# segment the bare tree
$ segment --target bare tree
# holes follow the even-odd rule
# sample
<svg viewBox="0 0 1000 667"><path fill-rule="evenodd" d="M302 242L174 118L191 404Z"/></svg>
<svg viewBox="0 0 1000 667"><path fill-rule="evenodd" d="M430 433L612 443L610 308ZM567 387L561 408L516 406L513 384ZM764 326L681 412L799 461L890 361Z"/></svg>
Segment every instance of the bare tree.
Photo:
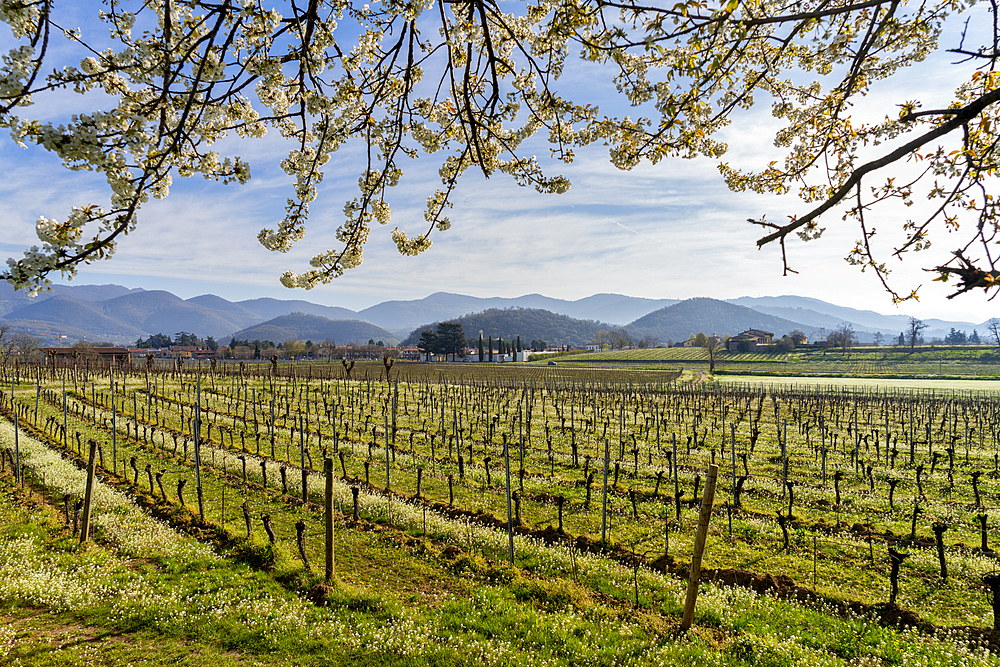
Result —
<svg viewBox="0 0 1000 667"><path fill-rule="evenodd" d="M638 347L643 348L655 348L661 346L661 342L659 338L653 335L647 334L640 339L638 343Z"/></svg>
<svg viewBox="0 0 1000 667"><path fill-rule="evenodd" d="M611 343L612 349L624 349L630 346L634 343L634 338L629 332L624 329L616 329L611 332Z"/></svg>
<svg viewBox="0 0 1000 667"><path fill-rule="evenodd" d="M881 347L884 343L884 334L880 331L874 334L873 343L875 347Z"/></svg>
<svg viewBox="0 0 1000 667"><path fill-rule="evenodd" d="M853 327L850 323L844 322L831 332L827 337L827 341L832 345L841 347L842 351L845 352L857 341Z"/></svg>
<svg viewBox="0 0 1000 667"><path fill-rule="evenodd" d="M708 352L710 360L710 373L714 373L715 367L716 354L722 345L722 340L716 335L714 334L708 338L704 347Z"/></svg>
<svg viewBox="0 0 1000 667"><path fill-rule="evenodd" d="M25 333L18 333L13 336L13 351L20 359L24 360L33 358L38 354L41 343L37 338Z"/></svg>
<svg viewBox="0 0 1000 667"><path fill-rule="evenodd" d="M6 365L14 349L14 336L10 329L9 325L0 325L0 365Z"/></svg>
<svg viewBox="0 0 1000 667"><path fill-rule="evenodd" d="M920 320L914 317L910 317L908 325L909 328L906 334L907 339L911 348L911 352L915 350L915 346L920 340L922 331L927 328L927 325Z"/></svg>
<svg viewBox="0 0 1000 667"><path fill-rule="evenodd" d="M986 324L987 328L999 348L1000 346L1000 318L991 318Z"/></svg>

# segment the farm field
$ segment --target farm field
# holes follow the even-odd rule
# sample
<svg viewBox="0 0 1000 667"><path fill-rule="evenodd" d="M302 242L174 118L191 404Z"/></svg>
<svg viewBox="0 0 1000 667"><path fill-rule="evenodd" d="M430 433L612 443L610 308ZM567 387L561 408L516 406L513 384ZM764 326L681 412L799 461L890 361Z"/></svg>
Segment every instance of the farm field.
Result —
<svg viewBox="0 0 1000 667"><path fill-rule="evenodd" d="M441 364L359 364L349 373L335 365L233 366L197 370L16 367L0 378L3 510L0 543L0 599L8 622L0 633L0 654L14 664L72 664L92 650L107 664L127 664L162 642L157 661L190 664L345 664L1000 664L985 644L997 639L985 575L994 572L1000 500L1000 419L994 399L986 393L751 384L685 386L675 371ZM693 631L677 633L702 496L713 463L719 474ZM98 481L92 543L77 548L75 535L91 441ZM324 581L326 483L334 506L334 579ZM75 633L102 640L46 640ZM892 550L907 554L898 567L888 560ZM896 566L898 591L893 605L890 578ZM14 480L15 464L26 473L20 486Z"/></svg>
<svg viewBox="0 0 1000 667"><path fill-rule="evenodd" d="M886 378L891 379L1000 379L1000 355L995 348L958 346L954 347L918 347L912 354L908 348L886 347L882 348L858 347L845 352L836 349L820 350L800 348L788 353L731 353L722 349L716 352L716 375L772 375ZM708 369L710 356L705 348L686 348L658 348L610 351L595 353L576 353L553 357L560 366L597 368L608 367L626 367L640 369ZM544 364L545 360L534 363Z"/></svg>
<svg viewBox="0 0 1000 667"><path fill-rule="evenodd" d="M1000 381L989 379L918 378L842 377L803 376L777 375L769 376L763 375L716 375L713 380L725 386L734 386L745 383L753 385L782 385L804 389L809 388L829 389L838 388L849 390L876 390L889 391L894 389L918 392L928 392L935 391L954 392L993 393L1000 392Z"/></svg>

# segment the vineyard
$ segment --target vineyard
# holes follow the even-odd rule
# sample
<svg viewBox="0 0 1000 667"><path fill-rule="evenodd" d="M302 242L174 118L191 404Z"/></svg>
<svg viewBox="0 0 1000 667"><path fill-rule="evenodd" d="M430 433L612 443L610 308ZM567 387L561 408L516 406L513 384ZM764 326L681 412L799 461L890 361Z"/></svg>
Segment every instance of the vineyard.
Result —
<svg viewBox="0 0 1000 667"><path fill-rule="evenodd" d="M362 363L352 366L221 365L216 368L14 367L0 377L0 450L8 495L12 478L40 493L57 511L53 530L93 539L105 548L164 564L174 558L200 563L239 562L283 591L325 630L295 630L344 651L428 661L538 664L518 652L542 650L551 664L766 664L752 656L776 655L774 664L846 664L861 658L896 664L981 664L995 661L1000 619L1000 576L995 575L1000 521L1000 410L991 394L683 384L676 370ZM694 624L718 633L704 646L674 634L711 466L718 479L701 574L703 588ZM531 608L533 623L573 625L555 647L523 629L489 629L488 615L515 615ZM176 618L152 620L130 608L121 622L187 636L192 631ZM91 521L79 478L89 463L104 494ZM0 551L0 591L9 605L17 562L5 546ZM378 635L386 624L428 632L410 644ZM252 651L272 651L288 627L276 625L254 640ZM186 610L212 628L220 613ZM324 623L354 626L348 641ZM414 618L400 599L431 610ZM822 625L811 640L801 629Z"/></svg>
<svg viewBox="0 0 1000 667"><path fill-rule="evenodd" d="M762 375L777 374L812 376L903 378L941 377L956 378L1000 378L1000 357L994 349L981 348L929 347L912 352L907 348L866 348L862 347L843 352L836 349L817 350L800 348L788 353L731 353L723 349L716 352L715 367L718 374ZM610 351L595 353L573 353L558 359L561 365L595 368L604 366L658 369L708 368L709 353L705 348L689 347L685 348L658 348Z"/></svg>

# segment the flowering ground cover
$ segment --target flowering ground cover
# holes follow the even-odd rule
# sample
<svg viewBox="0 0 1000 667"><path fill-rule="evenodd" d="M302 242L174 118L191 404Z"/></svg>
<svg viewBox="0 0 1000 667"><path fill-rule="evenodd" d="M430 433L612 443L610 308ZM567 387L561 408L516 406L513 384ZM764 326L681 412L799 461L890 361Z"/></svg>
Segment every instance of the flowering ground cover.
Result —
<svg viewBox="0 0 1000 667"><path fill-rule="evenodd" d="M41 649L44 639L78 627L80 635L123 639L60 644L102 647L108 665L143 662L114 651L160 636L190 660L251 662L402 664L843 664L989 664L997 659L981 647L994 623L981 578L995 567L993 553L979 548L979 519L997 504L992 400L973 394L932 395L679 387L649 374L475 377L401 375L398 384L362 375L348 381L310 368L277 375L242 372L151 374L78 368L63 375L50 369L20 369L5 382L0 450L13 450L13 414L22 422L17 444L29 488L16 491L6 463L3 543L0 547L0 598L12 626L0 644L20 664L73 664L65 650ZM715 582L704 583L692 634L676 633L698 507L692 500L711 460L723 465L705 565ZM90 438L101 444L93 543L77 548L64 500L83 494L79 455ZM333 458L337 578L329 587L323 581L323 455ZM897 607L888 607L886 548L906 549ZM507 442L515 504L514 561L509 563L503 442ZM930 524L946 521L948 579L942 579ZM199 517L192 426L199 427L204 520ZM604 454L608 453L607 514L602 522ZM905 631L893 625L897 609L918 626ZM915 539L908 540L915 498L920 508ZM783 530L774 517L778 508L793 515ZM737 503L729 465L742 480ZM301 551L295 539L298 522L304 523ZM308 502L301 503L303 468Z"/></svg>

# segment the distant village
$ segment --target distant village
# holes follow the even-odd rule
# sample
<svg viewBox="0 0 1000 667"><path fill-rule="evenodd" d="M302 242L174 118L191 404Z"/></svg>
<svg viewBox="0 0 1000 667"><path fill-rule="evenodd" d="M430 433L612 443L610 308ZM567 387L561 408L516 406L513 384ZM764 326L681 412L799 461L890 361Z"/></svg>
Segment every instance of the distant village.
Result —
<svg viewBox="0 0 1000 667"><path fill-rule="evenodd" d="M523 343L519 336L509 340L493 337L466 339L460 329L450 339L465 342L456 345L444 343L430 330L424 331L418 345L387 345L380 341L339 344L329 339L314 343L310 340L275 343L271 341L231 339L228 345L221 345L211 337L202 339L185 332L177 334L178 343L162 334L139 340L134 347L79 341L70 346L36 346L31 352L58 364L91 360L134 365L168 360L177 365L207 361L213 364L219 360L264 361L364 359L380 359L385 357L422 362L500 363L525 362L534 357L570 352L593 352L668 347L649 337L637 339L623 331L599 332L591 343L579 346L552 345L538 339ZM686 340L669 345L673 347L700 347L733 353L784 352L809 343L805 334L798 330L775 341L773 332L752 328L735 335L693 334Z"/></svg>

